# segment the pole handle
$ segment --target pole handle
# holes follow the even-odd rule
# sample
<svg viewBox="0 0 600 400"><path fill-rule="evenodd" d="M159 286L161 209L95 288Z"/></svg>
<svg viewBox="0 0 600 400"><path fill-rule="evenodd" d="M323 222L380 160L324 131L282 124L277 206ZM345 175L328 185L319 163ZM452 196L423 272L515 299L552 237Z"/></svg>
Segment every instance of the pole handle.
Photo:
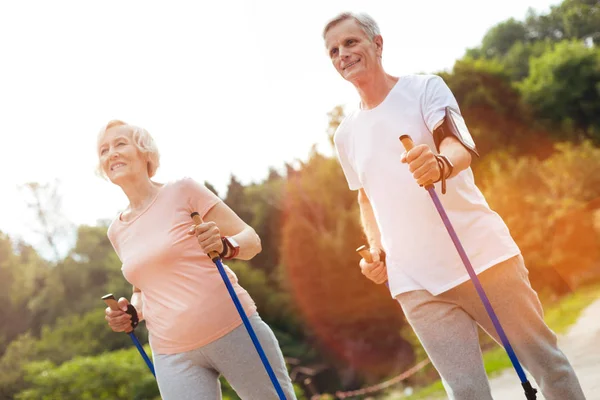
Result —
<svg viewBox="0 0 600 400"><path fill-rule="evenodd" d="M370 252L368 247L366 245L362 245L356 249L356 252L360 254L368 263L372 263L372 256Z"/></svg>
<svg viewBox="0 0 600 400"><path fill-rule="evenodd" d="M405 134L399 137L399 138L405 149L407 153L408 152L414 147L414 143L412 139L409 135ZM429 181L423 186L427 189L433 188L433 182Z"/></svg>
<svg viewBox="0 0 600 400"><path fill-rule="evenodd" d="M409 135L405 134L403 136L402 134L399 138L404 147L406 151L407 152L411 150L414 146L414 143Z"/></svg>
<svg viewBox="0 0 600 400"><path fill-rule="evenodd" d="M102 299L109 308L114 311L119 311L120 309L118 305L118 302L112 293L106 295L102 297ZM125 332L129 334L129 333L133 331L133 327L129 328Z"/></svg>
<svg viewBox="0 0 600 400"><path fill-rule="evenodd" d="M198 225L203 223L203 221L198 212L193 212L192 214L191 212L191 217L195 224ZM208 253L208 256L213 260L220 258L220 254L216 251L212 251Z"/></svg>
<svg viewBox="0 0 600 400"><path fill-rule="evenodd" d="M108 294L104 296L103 295L102 299L109 308L111 308L111 310L117 311L119 310L118 303L113 294Z"/></svg>

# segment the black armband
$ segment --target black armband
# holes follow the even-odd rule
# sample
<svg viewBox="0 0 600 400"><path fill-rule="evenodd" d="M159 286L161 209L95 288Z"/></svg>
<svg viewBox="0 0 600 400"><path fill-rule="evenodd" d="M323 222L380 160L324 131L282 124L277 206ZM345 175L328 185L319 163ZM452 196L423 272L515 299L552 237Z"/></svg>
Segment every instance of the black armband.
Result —
<svg viewBox="0 0 600 400"><path fill-rule="evenodd" d="M438 153L440 152L440 144L445 137L452 136L456 137L466 149L479 158L479 155L474 141L461 114L457 111L448 106L445 110L445 117L442 124L434 130L433 135L435 145Z"/></svg>

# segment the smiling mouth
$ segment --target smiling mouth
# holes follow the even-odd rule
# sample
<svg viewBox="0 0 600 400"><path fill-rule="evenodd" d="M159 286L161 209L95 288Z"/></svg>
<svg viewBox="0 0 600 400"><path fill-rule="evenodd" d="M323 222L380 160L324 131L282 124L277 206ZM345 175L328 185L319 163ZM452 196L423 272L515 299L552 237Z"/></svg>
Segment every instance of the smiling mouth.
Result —
<svg viewBox="0 0 600 400"><path fill-rule="evenodd" d="M361 59L354 61L347 65L343 68L345 70L353 66L359 62L360 60Z"/></svg>
<svg viewBox="0 0 600 400"><path fill-rule="evenodd" d="M122 163L116 164L110 167L111 171L113 171L121 167L125 166L125 164Z"/></svg>

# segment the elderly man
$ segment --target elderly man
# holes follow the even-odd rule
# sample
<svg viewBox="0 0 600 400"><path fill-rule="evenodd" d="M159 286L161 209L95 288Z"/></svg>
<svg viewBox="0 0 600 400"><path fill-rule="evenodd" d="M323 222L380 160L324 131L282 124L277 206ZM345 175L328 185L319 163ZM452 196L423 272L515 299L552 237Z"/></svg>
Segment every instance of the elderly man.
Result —
<svg viewBox="0 0 600 400"><path fill-rule="evenodd" d="M337 154L350 189L357 190L362 222L372 256L372 262L362 259L359 264L363 274L376 283L388 282L392 297L396 299L440 375L451 400L482 400L493 399L482 361L477 326L481 327L498 342L498 335L439 216L423 186L430 182L443 193L441 201L489 298L519 358L538 384L547 400L581 400L585 398L577 378L568 360L557 346L557 337L544 323L542 306L528 279L528 273L519 249L501 217L491 209L475 183L470 165L472 156L478 156L476 147L461 116L457 100L440 76L422 74L394 76L386 72L382 65L383 40L376 22L366 14L343 13L332 19L324 28L323 35L327 51L333 65L342 77L354 85L360 96L360 106L343 120L334 137ZM399 139L401 134L410 134L416 146L406 153ZM385 252L385 263L379 260Z"/></svg>

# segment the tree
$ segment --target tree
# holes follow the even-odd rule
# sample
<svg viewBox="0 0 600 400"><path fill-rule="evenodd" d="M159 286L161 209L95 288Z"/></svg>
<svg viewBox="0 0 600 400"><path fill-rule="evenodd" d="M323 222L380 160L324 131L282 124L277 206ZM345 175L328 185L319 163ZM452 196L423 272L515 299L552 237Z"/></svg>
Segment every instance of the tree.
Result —
<svg viewBox="0 0 600 400"><path fill-rule="evenodd" d="M219 195L216 189L213 185L206 181L205 180L204 184L206 187L208 189L213 192L216 196L220 196Z"/></svg>
<svg viewBox="0 0 600 400"><path fill-rule="evenodd" d="M277 171L271 168L267 178L259 184L254 184L244 188L244 195L246 203L246 208L252 217L248 222L255 230L261 239L262 251L249 262L254 267L264 270L273 283L276 283L276 277L273 276L280 261L280 256L279 252L281 240L280 240L282 204L285 180Z"/></svg>
<svg viewBox="0 0 600 400"><path fill-rule="evenodd" d="M482 54L489 58L501 57L505 55L514 44L520 42L525 42L527 39L527 33L525 25L521 22L511 18L500 23L488 30L482 41L481 50Z"/></svg>
<svg viewBox="0 0 600 400"><path fill-rule="evenodd" d="M251 211L248 207L245 195L245 188L243 184L237 180L237 179L232 173L228 186L227 190L227 194L224 201L241 219L248 223L252 220L252 215Z"/></svg>
<svg viewBox="0 0 600 400"><path fill-rule="evenodd" d="M530 67L529 64L531 58L540 56L546 52L552 50L555 43L547 39L530 42L517 41L499 61L503 67L511 82L520 82L528 76Z"/></svg>
<svg viewBox="0 0 600 400"><path fill-rule="evenodd" d="M59 193L60 182L57 179L54 183L42 184L35 182L30 182L25 184L20 188L26 192L26 202L28 206L34 213L36 220L34 231L40 234L53 254L54 261L61 260L59 245L60 241L66 239L72 225L65 217L62 212L62 199Z"/></svg>
<svg viewBox="0 0 600 400"><path fill-rule="evenodd" d="M588 141L578 145L567 143L557 144L553 155L543 160L524 156L517 159L501 152L488 156L479 171L483 183L481 188L491 207L501 215L509 228L512 235L522 251L531 274L530 278L534 288L542 293L561 295L576 288L600 260L600 239L592 226L591 214L583 211L589 202L600 197L600 150Z"/></svg>
<svg viewBox="0 0 600 400"><path fill-rule="evenodd" d="M554 41L568 40L573 39L585 39L590 38L596 45L600 40L600 3L596 0L564 0L561 4L552 6L550 13L542 15L537 14L531 10L527 14L525 25L527 28L529 37L536 40L542 40L548 38Z"/></svg>
<svg viewBox="0 0 600 400"><path fill-rule="evenodd" d="M545 121L546 125L550 124L563 128L558 131L562 139L575 139L580 135L591 139L596 143L600 143L600 80L600 50L586 47L583 43L574 41L564 41L556 45L553 50L531 60L531 68L529 76L518 86L525 103L529 104L537 116Z"/></svg>
<svg viewBox="0 0 600 400"><path fill-rule="evenodd" d="M284 221L282 233L282 263L286 286L304 322L315 335L315 344L337 367L344 379L341 383L345 387L357 385L362 379L371 380L382 378L410 364L414 358L411 347L399 334L403 321L400 308L390 297L387 287L374 285L361 274L358 265L359 257L354 251L364 240L360 223L356 193L349 190L337 159L325 157L313 150L309 159L287 183L286 188Z"/></svg>
<svg viewBox="0 0 600 400"><path fill-rule="evenodd" d="M61 260L46 274L43 285L30 299L30 308L35 317L36 323L35 332L43 325L52 324L59 317L71 314L81 314L93 309L103 306L100 299L105 293L113 293L117 296L129 297L131 293L131 285L122 277L121 264L106 235L107 226L90 226L82 225L77 230L77 239L74 247L65 258Z"/></svg>
<svg viewBox="0 0 600 400"><path fill-rule="evenodd" d="M331 146L334 147L334 136L337 129L342 122L344 118L344 112L343 107L339 105L335 107L327 114L329 118L329 122L327 130L327 133Z"/></svg>
<svg viewBox="0 0 600 400"><path fill-rule="evenodd" d="M8 344L20 334L35 325L36 316L32 306L32 300L42 287L46 276L49 271L46 261L39 256L32 247L21 242L17 243L14 247L9 237L0 232L0 296L3 306L0 310L0 320L4 321L0 327L0 357L4 352Z"/></svg>
<svg viewBox="0 0 600 400"><path fill-rule="evenodd" d="M499 149L504 149L519 154L539 151L551 146L543 146L544 132L532 129L529 109L521 104L519 92L514 88L504 68L498 61L482 59L475 60L467 58L456 62L451 74L445 73L439 74L446 82L456 98L466 122L482 156ZM475 158L473 162L474 169L481 160Z"/></svg>
<svg viewBox="0 0 600 400"><path fill-rule="evenodd" d="M26 369L26 381L30 384L29 388L20 392L15 396L15 400L49 400L53 399L72 400L90 400L95 399L127 400L132 399L159 400L160 398L156 382L137 353L137 349L132 348L127 350L122 350L91 357L77 357L58 366L49 361L43 361L27 364Z"/></svg>

